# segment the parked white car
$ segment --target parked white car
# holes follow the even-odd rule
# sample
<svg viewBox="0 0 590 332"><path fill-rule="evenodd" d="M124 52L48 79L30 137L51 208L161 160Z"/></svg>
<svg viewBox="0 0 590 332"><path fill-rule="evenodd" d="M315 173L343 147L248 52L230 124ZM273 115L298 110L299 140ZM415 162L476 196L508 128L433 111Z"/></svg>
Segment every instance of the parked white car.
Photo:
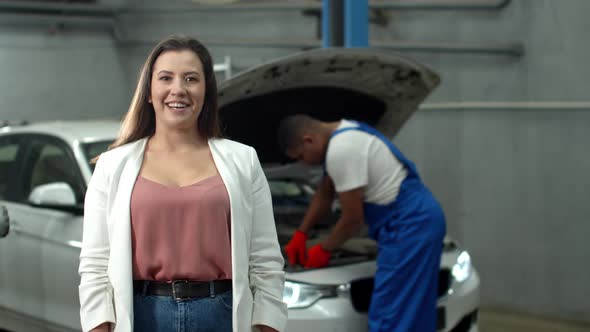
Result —
<svg viewBox="0 0 590 332"><path fill-rule="evenodd" d="M117 134L119 123L112 121L42 123L0 127L0 257L0 330L33 332L40 331L80 331L77 266L81 243L84 192L93 170L89 160L104 151ZM220 85L220 106L228 137L253 146L257 149L271 187L279 240L284 246L300 221L312 193L318 170L288 163L274 145L275 126L282 116L302 111L326 120L344 117L364 121L376 126L392 137L438 82L438 77L426 68L403 58L365 50L318 50L298 54L245 72ZM376 265L377 245L361 233L334 253L329 267L307 270L300 267L285 266L287 282L283 298L289 307L288 332L324 331L353 332L367 331L367 313ZM439 331L477 332L477 313L479 302L479 278L467 252L447 237L444 243L439 280ZM324 237L338 214L338 205L334 204L334 215L322 222L311 235L310 246Z"/></svg>

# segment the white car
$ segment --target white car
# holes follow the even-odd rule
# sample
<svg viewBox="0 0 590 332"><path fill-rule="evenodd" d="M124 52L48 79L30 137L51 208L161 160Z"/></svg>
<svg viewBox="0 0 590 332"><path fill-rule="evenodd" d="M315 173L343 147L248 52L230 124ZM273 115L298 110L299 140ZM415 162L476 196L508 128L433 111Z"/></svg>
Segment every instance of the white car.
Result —
<svg viewBox="0 0 590 332"><path fill-rule="evenodd" d="M87 121L83 122L59 122L0 127L0 331L80 331L77 266L81 243L84 192L93 170L89 160L104 151L118 132L119 123L112 121ZM312 193L319 170L289 163L274 146L275 124L285 115L303 111L326 120L344 117L368 122L392 137L438 82L438 77L426 68L398 56L386 55L368 50L333 50L306 51L253 69L220 84L220 108L228 137L256 147L271 187L280 245L286 244L300 220ZM376 265L377 245L361 233L334 253L329 267L309 270L298 267L285 266L287 281L283 298L289 308L288 332L325 331L367 331L367 313ZM467 252L447 237L444 243L439 280L438 331L478 332L479 278ZM309 246L323 238L338 215L338 205L334 204L334 215L321 223L310 236Z"/></svg>

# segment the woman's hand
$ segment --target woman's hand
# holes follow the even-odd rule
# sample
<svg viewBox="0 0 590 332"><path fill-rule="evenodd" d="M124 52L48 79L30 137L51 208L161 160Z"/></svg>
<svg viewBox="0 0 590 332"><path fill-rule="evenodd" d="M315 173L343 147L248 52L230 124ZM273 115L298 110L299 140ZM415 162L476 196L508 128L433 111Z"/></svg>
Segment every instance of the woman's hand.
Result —
<svg viewBox="0 0 590 332"><path fill-rule="evenodd" d="M106 322L104 323L103 323L91 330L90 332L110 332L110 323Z"/></svg>
<svg viewBox="0 0 590 332"><path fill-rule="evenodd" d="M258 329L259 327L260 332L279 332L279 331L271 327L264 325L257 325Z"/></svg>

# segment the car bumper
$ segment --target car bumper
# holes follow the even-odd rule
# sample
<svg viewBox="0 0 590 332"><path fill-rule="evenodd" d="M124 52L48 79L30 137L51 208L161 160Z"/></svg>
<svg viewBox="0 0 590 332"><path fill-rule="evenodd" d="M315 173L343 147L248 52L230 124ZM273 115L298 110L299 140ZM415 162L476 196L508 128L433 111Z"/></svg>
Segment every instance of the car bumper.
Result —
<svg viewBox="0 0 590 332"><path fill-rule="evenodd" d="M333 332L355 332L367 330L368 322L366 314L355 311L349 298L341 297L333 298L321 299L309 308L299 309L289 309L289 318L286 330L290 332L308 332L312 331Z"/></svg>
<svg viewBox="0 0 590 332"><path fill-rule="evenodd" d="M350 332L367 331L368 325L368 319L366 313L359 313L354 309L350 298L343 296L322 299L311 306L303 309L290 309L288 313L289 317L287 331L292 332L307 332L314 331L337 332ZM440 331L451 332L478 332L477 319L477 311L479 303L479 277L474 269L471 276L462 283L454 283L448 294L439 300L438 307L444 307L444 328Z"/></svg>
<svg viewBox="0 0 590 332"><path fill-rule="evenodd" d="M479 292L480 286L480 278L475 268L468 279L461 283L454 282L449 290L449 294L439 299L438 306L445 308L444 327L442 331L449 332L478 332L477 317L477 313L480 301L480 296Z"/></svg>

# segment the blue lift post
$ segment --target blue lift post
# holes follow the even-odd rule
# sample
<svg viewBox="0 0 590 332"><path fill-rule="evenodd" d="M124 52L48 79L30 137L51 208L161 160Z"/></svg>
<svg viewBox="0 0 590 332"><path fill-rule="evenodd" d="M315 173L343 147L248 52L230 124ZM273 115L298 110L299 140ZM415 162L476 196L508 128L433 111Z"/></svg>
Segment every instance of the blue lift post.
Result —
<svg viewBox="0 0 590 332"><path fill-rule="evenodd" d="M344 47L368 47L368 0L344 0L344 6L345 40Z"/></svg>
<svg viewBox="0 0 590 332"><path fill-rule="evenodd" d="M323 0L322 11L322 31L323 47L368 47L368 0Z"/></svg>

